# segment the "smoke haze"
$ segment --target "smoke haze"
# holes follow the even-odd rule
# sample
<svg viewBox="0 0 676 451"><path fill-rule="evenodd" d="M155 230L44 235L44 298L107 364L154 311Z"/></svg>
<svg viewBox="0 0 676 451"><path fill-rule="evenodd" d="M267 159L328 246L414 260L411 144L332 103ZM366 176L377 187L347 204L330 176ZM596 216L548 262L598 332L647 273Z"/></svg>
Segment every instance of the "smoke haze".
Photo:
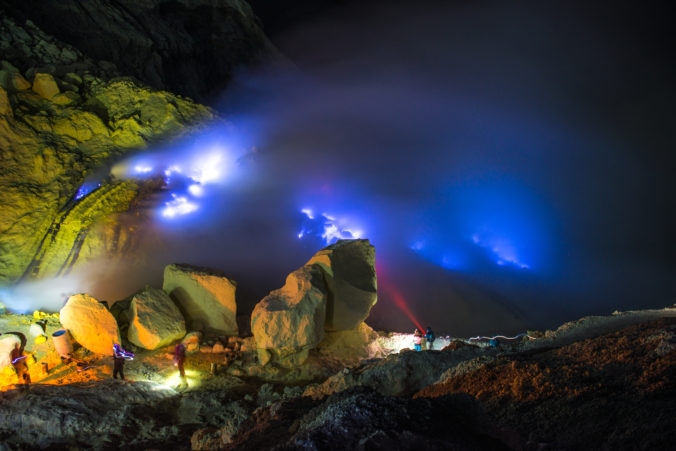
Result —
<svg viewBox="0 0 676 451"><path fill-rule="evenodd" d="M443 333L462 336L549 327L586 314L606 314L615 309L662 307L673 303L676 287L674 275L674 222L665 213L673 203L674 94L671 48L666 48L660 11L596 10L578 5L426 2L400 6L378 2L362 6L348 5L275 36L275 41L297 66L275 66L241 74L218 104L232 126L213 130L191 142L160 149L128 161L117 176L141 177L132 169L150 159L153 173L163 173L176 164L188 167L214 149L228 162L219 179L199 184L203 192L195 197L187 190L197 179L185 172L169 186L196 210L168 218L161 212L173 198L159 200L143 263L126 262L94 281L93 293L114 301L147 284L159 285L164 264L179 262L218 267L238 280L238 297L245 312L326 244L327 227L337 236L368 237L376 247L380 298L368 322L378 328L408 331L415 327L390 298L393 289L401 293L417 319Z"/></svg>

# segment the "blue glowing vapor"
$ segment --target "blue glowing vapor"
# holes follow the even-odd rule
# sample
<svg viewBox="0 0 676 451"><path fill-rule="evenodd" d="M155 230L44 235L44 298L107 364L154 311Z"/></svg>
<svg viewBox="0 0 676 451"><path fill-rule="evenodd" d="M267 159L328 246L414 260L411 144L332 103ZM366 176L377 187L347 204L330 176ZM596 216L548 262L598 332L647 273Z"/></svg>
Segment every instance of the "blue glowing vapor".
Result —
<svg viewBox="0 0 676 451"><path fill-rule="evenodd" d="M321 238L325 244L331 244L342 239L356 239L364 237L363 231L352 226L346 218L338 218L333 215L325 213L317 215L309 208L304 208L299 211L305 216L300 230L297 235L297 239L310 238Z"/></svg>
<svg viewBox="0 0 676 451"><path fill-rule="evenodd" d="M167 219L174 219L189 215L199 210L210 189L227 181L235 169L235 163L240 155L227 142L225 132L217 131L193 138L192 142L164 150L133 157L117 164L111 170L112 175L119 178L139 178L162 177L169 192L166 199L159 209L160 216Z"/></svg>

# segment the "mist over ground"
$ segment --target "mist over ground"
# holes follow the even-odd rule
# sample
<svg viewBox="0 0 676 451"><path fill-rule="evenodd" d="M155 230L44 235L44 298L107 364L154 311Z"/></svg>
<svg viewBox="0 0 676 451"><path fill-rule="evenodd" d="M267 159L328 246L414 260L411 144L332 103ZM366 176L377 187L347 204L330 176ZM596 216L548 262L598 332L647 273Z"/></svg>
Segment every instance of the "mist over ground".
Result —
<svg viewBox="0 0 676 451"><path fill-rule="evenodd" d="M199 138L142 154L122 164L119 177L139 177L170 173L168 197L157 200L155 215L142 231L147 237L144 261L94 264L95 274L81 277L93 283L92 293L109 300L121 299L146 284L161 285L162 266L176 261L220 268L238 281L238 296L245 312L328 242L339 238L364 237L375 245L378 264L379 300L367 322L379 329L410 331L416 326L394 301L402 298L417 321L454 336L516 332L552 326L583 315L671 305L676 297L674 221L668 213L674 202L674 74L668 24L661 11L615 5L610 9L571 4L477 2L469 4L439 2L346 4L275 35L275 42L295 65L266 67L242 73L217 104L232 126L212 130ZM191 206L186 213L165 214L168 206ZM205 166L215 170L213 178L205 180Z"/></svg>

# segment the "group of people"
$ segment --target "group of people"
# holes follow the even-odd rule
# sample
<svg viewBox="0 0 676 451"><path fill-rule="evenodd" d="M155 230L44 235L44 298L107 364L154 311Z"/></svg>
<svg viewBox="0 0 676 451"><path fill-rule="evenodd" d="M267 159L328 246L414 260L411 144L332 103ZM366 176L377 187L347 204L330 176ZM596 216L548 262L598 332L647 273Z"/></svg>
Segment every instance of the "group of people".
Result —
<svg viewBox="0 0 676 451"><path fill-rule="evenodd" d="M113 378L117 379L118 374L123 381L125 379L124 374L124 367L125 361L133 359L134 354L124 350L119 344L113 344L113 359L114 363L113 374ZM185 372L186 351L184 343L178 343L174 349L174 364L179 370L181 380L183 385L187 386L187 382Z"/></svg>
<svg viewBox="0 0 676 451"><path fill-rule="evenodd" d="M427 350L433 350L433 344L436 338L434 333L430 327L427 327L425 334L417 327L414 333L414 348L416 351Z"/></svg>

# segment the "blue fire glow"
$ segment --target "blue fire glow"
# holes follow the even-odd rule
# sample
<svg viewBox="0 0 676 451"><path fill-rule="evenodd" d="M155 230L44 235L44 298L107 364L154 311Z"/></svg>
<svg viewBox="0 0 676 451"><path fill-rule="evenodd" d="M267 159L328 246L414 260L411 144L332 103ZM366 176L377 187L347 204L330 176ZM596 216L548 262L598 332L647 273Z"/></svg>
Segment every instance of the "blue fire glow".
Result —
<svg viewBox="0 0 676 451"><path fill-rule="evenodd" d="M122 178L139 178L162 177L169 192L166 199L159 209L159 213L162 218L173 220L189 215L200 210L203 203L213 188L226 183L234 171L236 159L241 152L235 152L227 141L226 136L218 129L193 138L192 142L179 144L167 149L134 157L117 164L111 171L114 176Z"/></svg>
<svg viewBox="0 0 676 451"><path fill-rule="evenodd" d="M358 239L364 237L364 232L350 224L346 218L338 218L330 214L323 213L316 216L311 208L304 208L300 210L304 217L303 223L300 230L297 235L298 239L309 238L321 238L325 244L330 244L342 239Z"/></svg>
<svg viewBox="0 0 676 451"><path fill-rule="evenodd" d="M484 233L476 233L472 235L472 239L473 243L490 251L493 255L495 259L495 263L500 266L508 265L512 265L522 269L530 269L530 265L521 262L518 256L518 252L510 240L482 232Z"/></svg>
<svg viewBox="0 0 676 451"><path fill-rule="evenodd" d="M101 184L97 182L84 182L78 190L76 194L75 199L78 200L86 196L101 186Z"/></svg>

